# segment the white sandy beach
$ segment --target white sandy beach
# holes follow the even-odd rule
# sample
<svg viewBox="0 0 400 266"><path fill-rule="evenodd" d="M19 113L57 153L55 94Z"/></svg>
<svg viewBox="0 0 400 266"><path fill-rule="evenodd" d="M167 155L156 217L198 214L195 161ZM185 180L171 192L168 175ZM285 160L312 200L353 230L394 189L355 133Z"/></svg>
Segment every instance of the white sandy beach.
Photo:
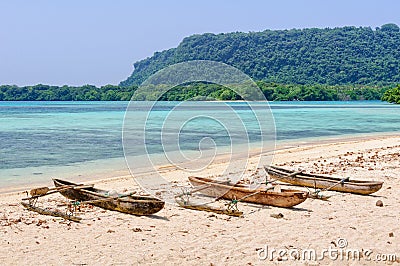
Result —
<svg viewBox="0 0 400 266"><path fill-rule="evenodd" d="M288 209L244 203L237 204L245 216L239 218L205 212L189 210L170 204L157 214L147 217L139 217L95 208L84 207L79 215L83 219L81 223L75 223L25 210L18 202L26 195L21 192L0 195L0 264L5 265L122 265L264 265L278 263L295 264L353 265L382 263L391 265L400 263L400 184L399 180L400 164L400 136L381 136L322 143L279 150L275 153L273 164L296 170L300 168L309 172L346 176L356 179L385 181L382 189L370 196L365 196L333 192L324 192L332 197L327 201L309 199L292 209ZM318 257L324 249L339 250L338 244L347 243L343 250L357 250L364 254L361 258L331 258L326 254L324 260L294 260L286 255L270 254L273 249L290 251L315 250ZM140 190L130 176L95 181L96 187L124 191ZM40 199L39 206L54 206L66 201L60 194L54 194ZM187 175L171 167L166 174L182 185L187 184ZM202 175L210 176L227 163L220 161L205 169ZM257 164L258 156L253 156L248 167L253 171ZM270 215L282 213L284 218L277 219ZM379 199L383 202L383 208L375 205ZM393 253L397 256L394 262L381 260L393 260ZM267 249L270 256L264 260ZM226 202L220 202L221 207Z"/></svg>

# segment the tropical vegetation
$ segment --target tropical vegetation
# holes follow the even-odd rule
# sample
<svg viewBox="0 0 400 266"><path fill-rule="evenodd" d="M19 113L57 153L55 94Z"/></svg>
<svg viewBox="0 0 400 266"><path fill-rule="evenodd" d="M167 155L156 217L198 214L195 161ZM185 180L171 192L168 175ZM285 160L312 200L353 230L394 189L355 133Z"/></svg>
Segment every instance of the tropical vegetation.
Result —
<svg viewBox="0 0 400 266"><path fill-rule="evenodd" d="M386 91L384 94L382 98L383 101L387 101L391 103L395 103L400 104L400 85L397 85L397 87L391 89Z"/></svg>
<svg viewBox="0 0 400 266"><path fill-rule="evenodd" d="M173 64L190 60L212 60L225 63L236 67L254 79L281 84L308 84L345 85L353 84L364 85L395 85L400 82L400 28L395 24L386 24L373 30L369 27L345 27L320 29L316 28L283 30L266 30L262 32L253 32L245 33L241 32L214 34L208 33L186 37L177 47L160 52L156 52L153 56L134 63L134 70L131 76L119 84L123 86L137 85L159 70Z"/></svg>
<svg viewBox="0 0 400 266"><path fill-rule="evenodd" d="M86 85L78 87L68 86L54 86L38 84L34 86L25 86L21 87L14 85L4 85L0 86L0 101L107 101L130 100L136 87L134 86L124 87L112 85L109 85L98 87L91 85Z"/></svg>
<svg viewBox="0 0 400 266"><path fill-rule="evenodd" d="M0 86L0 101L122 101L127 101L131 99L137 88L136 84L128 87L109 85L98 87L91 85L85 85L80 87L40 85L19 87L14 85L6 85ZM264 81L256 81L257 85L262 91L266 99L272 101L291 101L295 100L304 101L325 101L348 100L380 100L383 96L388 97L389 93L385 93L388 89L391 93L390 87L370 86L339 85L335 86L325 85L303 85L293 84L289 85L285 84L268 83ZM197 82L194 83L176 86L161 96L158 100L173 101L196 100L239 100L243 98L230 89L221 85L207 83ZM135 98L138 100L156 100L150 92L145 92L145 94Z"/></svg>
<svg viewBox="0 0 400 266"><path fill-rule="evenodd" d="M361 100L383 100L400 104L399 88L400 80L400 28L394 24L386 24L375 29L368 27L348 27L317 29L266 30L262 32L241 32L214 34L208 33L186 37L177 47L160 52L156 52L153 56L134 63L134 72L118 85L108 85L97 87L92 85L76 86L53 86L40 84L32 86L24 86L6 85L0 86L0 101L22 100L27 101L103 101L130 100L141 83L154 73L172 64L193 60L211 60L226 63L239 69L254 79L267 99L275 101L296 101ZM163 94L159 100L175 101L190 100L240 100L241 96L224 86L205 82L196 82L188 84L180 85ZM135 94L137 100L153 100L158 97L157 88ZM167 85L160 84L160 88Z"/></svg>

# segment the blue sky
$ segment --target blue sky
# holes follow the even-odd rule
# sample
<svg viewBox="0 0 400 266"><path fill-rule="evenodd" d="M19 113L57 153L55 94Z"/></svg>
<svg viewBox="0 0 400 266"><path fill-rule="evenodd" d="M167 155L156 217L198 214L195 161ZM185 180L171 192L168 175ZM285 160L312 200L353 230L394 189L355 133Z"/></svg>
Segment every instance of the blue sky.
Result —
<svg viewBox="0 0 400 266"><path fill-rule="evenodd" d="M184 37L192 34L210 32L214 33L238 31L261 31L267 29L284 29L313 27L368 26L374 28L387 23L395 23L400 25L400 1L394 0L361 1L351 0L292 0L272 0L237 1L233 0L171 1L151 1L117 0L113 1L91 0L71 0L65 1L43 0L30 1L10 0L0 0L0 84L32 85L39 83L54 85L117 84L131 74L134 62L152 55L155 51L159 51L177 46Z"/></svg>

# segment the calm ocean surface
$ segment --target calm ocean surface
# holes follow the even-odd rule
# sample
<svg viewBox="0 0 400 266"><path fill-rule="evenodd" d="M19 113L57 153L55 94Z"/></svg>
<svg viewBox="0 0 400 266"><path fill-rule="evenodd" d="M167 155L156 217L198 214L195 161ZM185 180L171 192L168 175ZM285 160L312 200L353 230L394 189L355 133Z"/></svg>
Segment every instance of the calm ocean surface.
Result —
<svg viewBox="0 0 400 266"><path fill-rule="evenodd" d="M128 102L0 102L0 187L23 184L36 180L45 179L60 172L73 171L84 175L89 170L103 167L103 171L126 168L121 140L124 117ZM376 133L400 132L400 106L376 101L358 101L356 102L274 102L270 103L276 126L276 137L279 142L324 139L349 135L362 135ZM216 145L230 145L227 130L221 125L209 119L198 119L190 122L183 129L179 147L184 150L198 149L198 144L201 138L208 137L213 138ZM162 126L163 114L168 114L177 103L163 102L158 104L154 110L155 114L160 114L161 119L155 119L148 129L157 133ZM245 120L251 117L251 111L244 102L226 103ZM162 152L157 134L148 134L146 141L149 153L158 153ZM246 126L251 143L260 141L260 131L250 123ZM180 109L178 114L184 115L194 109L206 108L193 101L193 106ZM259 102L255 106L260 109L268 108L268 104ZM138 103L137 112L142 112ZM239 141L242 136L237 136Z"/></svg>

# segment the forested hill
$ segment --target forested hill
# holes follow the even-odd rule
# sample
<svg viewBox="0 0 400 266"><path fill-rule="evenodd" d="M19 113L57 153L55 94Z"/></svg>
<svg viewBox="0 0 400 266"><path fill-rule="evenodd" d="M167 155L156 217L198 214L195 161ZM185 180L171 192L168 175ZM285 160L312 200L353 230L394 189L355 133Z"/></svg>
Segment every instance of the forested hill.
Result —
<svg viewBox="0 0 400 266"><path fill-rule="evenodd" d="M139 84L152 74L169 65L189 60L211 60L223 62L239 68L254 79L285 84L325 84L330 85L357 84L384 85L400 83L400 28L394 24L386 24L374 30L368 27L349 27L318 29L314 28L300 30L296 29L288 30L267 30L262 32L213 34L194 35L186 38L175 48L156 53L151 57L134 63L134 71L128 79L120 83L121 86Z"/></svg>

